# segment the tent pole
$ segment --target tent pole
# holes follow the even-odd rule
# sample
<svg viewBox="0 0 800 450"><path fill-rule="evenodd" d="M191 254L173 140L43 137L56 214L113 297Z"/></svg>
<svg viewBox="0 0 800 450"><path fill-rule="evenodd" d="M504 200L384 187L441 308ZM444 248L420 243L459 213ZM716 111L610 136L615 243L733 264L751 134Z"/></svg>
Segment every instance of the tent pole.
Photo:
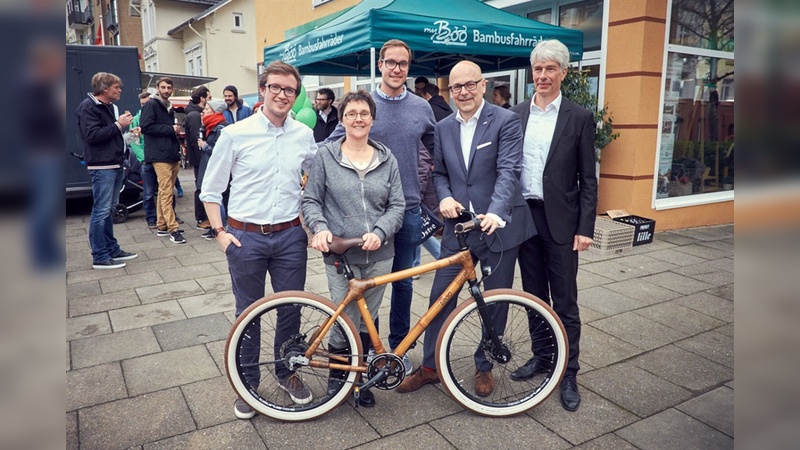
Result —
<svg viewBox="0 0 800 450"><path fill-rule="evenodd" d="M371 46L370 51L370 80L371 92L374 92L376 87L375 86L376 69L375 48Z"/></svg>

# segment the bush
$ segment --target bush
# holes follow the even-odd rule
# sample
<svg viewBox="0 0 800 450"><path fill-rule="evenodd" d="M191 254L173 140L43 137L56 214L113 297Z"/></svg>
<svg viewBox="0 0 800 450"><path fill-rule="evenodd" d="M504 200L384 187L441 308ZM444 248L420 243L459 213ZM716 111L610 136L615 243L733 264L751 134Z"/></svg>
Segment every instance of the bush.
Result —
<svg viewBox="0 0 800 450"><path fill-rule="evenodd" d="M595 139L596 158L599 163L601 150L614 140L619 137L619 133L613 133L613 120L610 113L607 112L606 108L598 109L597 101L597 97L590 93L588 78L588 70L581 71L574 69L569 69L562 85L562 94L568 99L576 103L593 112L597 127Z"/></svg>

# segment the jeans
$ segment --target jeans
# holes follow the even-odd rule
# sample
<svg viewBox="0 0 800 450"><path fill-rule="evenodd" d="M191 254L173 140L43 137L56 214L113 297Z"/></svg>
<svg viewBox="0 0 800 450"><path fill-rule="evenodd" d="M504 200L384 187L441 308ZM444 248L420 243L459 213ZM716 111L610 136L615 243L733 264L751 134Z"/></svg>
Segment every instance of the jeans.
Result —
<svg viewBox="0 0 800 450"><path fill-rule="evenodd" d="M92 181L93 204L90 219L88 235L92 253L93 262L98 263L110 260L121 250L113 233L113 222L112 215L113 209L119 201L119 195L124 179L124 171L120 168L116 169L88 170Z"/></svg>
<svg viewBox="0 0 800 450"><path fill-rule="evenodd" d="M432 236L424 241L421 245L416 248L415 254L415 258L412 266L415 267L419 266L421 261L421 248L425 248L431 256L435 259L439 259L441 254L441 242L437 239Z"/></svg>
<svg viewBox="0 0 800 450"><path fill-rule="evenodd" d="M156 173L151 163L142 163L142 169L143 187L144 191L143 196L143 207L146 217L146 221L148 225L155 225L157 220L156 205L156 197L158 190L158 185Z"/></svg>
<svg viewBox="0 0 800 450"><path fill-rule="evenodd" d="M392 290L389 320L390 330L388 339L391 348L395 348L406 336L410 328L410 313L413 290L413 278L408 278L392 283ZM421 235L421 208L417 206L405 211L402 228L395 234L394 240L395 246L395 255L391 272L395 272L411 268Z"/></svg>

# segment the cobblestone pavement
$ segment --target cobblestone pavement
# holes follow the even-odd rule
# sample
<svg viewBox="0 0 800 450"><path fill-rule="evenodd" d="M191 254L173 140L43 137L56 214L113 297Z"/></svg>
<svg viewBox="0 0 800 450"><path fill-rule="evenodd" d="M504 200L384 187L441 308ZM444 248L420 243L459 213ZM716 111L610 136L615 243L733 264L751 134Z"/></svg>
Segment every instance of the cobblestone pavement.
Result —
<svg viewBox="0 0 800 450"><path fill-rule="evenodd" d="M123 249L140 253L121 270L92 270L87 236L88 214L66 217L67 263L67 304L65 359L67 393L66 416L66 449L275 449L291 447L320 449L359 448L498 448L693 449L734 448L734 237L732 225L656 233L654 242L614 256L602 256L592 251L582 253L579 280L579 300L583 324L580 383L583 402L575 414L564 411L556 394L531 412L508 419L488 419L463 410L437 386L427 386L412 394L376 391L376 408L354 408L351 399L326 416L310 422L286 424L259 415L250 421L236 420L232 408L234 396L223 369L223 347L233 319L233 300L225 256L214 241L204 241L193 227L192 196L178 198L177 212L185 221L187 244L177 245L148 231L142 211L131 214L127 222L114 227ZM326 296L327 287L321 255L309 250L307 289ZM413 316L418 317L426 309L433 276L428 273L414 283ZM415 366L421 362L421 344L409 353ZM181 173L184 187L193 185L190 170ZM388 324L388 288L381 319Z"/></svg>

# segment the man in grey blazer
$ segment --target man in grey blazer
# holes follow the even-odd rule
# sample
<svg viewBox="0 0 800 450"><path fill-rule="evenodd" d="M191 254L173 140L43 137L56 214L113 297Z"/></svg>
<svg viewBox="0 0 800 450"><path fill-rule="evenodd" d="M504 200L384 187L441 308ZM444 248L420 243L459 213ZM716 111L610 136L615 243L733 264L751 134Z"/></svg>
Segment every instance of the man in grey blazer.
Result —
<svg viewBox="0 0 800 450"><path fill-rule="evenodd" d="M470 61L461 61L451 70L449 88L459 111L443 120L435 126L433 179L445 223L442 244L442 259L459 252L453 225L468 220L460 214L462 210L472 210L481 220L481 228L485 234L482 239L479 233L471 233L466 240L475 258L480 261L482 267L491 266L493 274L484 281L486 289L511 288L513 281L518 246L536 233L528 208L522 196L519 183L522 149L522 137L519 116L484 101L486 82L479 67ZM431 323L425 332L423 364L397 387L398 392L413 392L426 384L439 382L435 367L435 348L439 331L448 315L457 305L452 300ZM487 397L493 390L492 363L486 360L482 351L475 354L476 374L476 394ZM431 303L436 301L461 268L456 266L437 270L431 291ZM495 325L501 335L505 325L498 319L504 315L497 313L498 321Z"/></svg>
<svg viewBox="0 0 800 450"><path fill-rule="evenodd" d="M579 369L579 346L581 327L577 298L578 252L585 250L592 244L597 200L594 141L596 127L591 112L562 97L560 88L569 66L569 52L564 44L556 40L540 41L531 53L532 72L535 91L533 98L510 109L521 116L524 136L521 186L539 234L520 246L519 257L523 289L547 302L552 298L552 305L564 325L569 341L569 357L566 371L561 387L561 403L566 410L575 411L579 406L581 400L575 377ZM550 361L537 358L537 349L533 348L534 357L512 374L511 379L526 380L541 372L545 372Z"/></svg>

